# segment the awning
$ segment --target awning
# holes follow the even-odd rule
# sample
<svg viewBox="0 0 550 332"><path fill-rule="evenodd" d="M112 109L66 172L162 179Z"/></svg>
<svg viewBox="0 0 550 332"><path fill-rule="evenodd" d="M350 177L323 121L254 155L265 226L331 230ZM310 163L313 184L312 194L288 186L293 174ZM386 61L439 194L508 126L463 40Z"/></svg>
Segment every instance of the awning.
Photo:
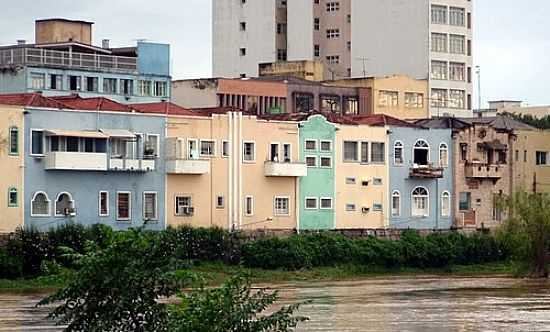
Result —
<svg viewBox="0 0 550 332"><path fill-rule="evenodd" d="M119 129L100 129L100 131L106 135L111 138L118 138L133 139L137 138L135 134L127 130Z"/></svg>
<svg viewBox="0 0 550 332"><path fill-rule="evenodd" d="M489 142L478 143L478 147L482 149L489 150L507 150L507 145L503 144L499 141L497 140L493 140L495 141Z"/></svg>
<svg viewBox="0 0 550 332"><path fill-rule="evenodd" d="M80 131L66 130L48 129L50 130L45 130L45 135L48 136L57 136L70 137L91 138L106 139L109 137L108 136L100 132L96 131Z"/></svg>

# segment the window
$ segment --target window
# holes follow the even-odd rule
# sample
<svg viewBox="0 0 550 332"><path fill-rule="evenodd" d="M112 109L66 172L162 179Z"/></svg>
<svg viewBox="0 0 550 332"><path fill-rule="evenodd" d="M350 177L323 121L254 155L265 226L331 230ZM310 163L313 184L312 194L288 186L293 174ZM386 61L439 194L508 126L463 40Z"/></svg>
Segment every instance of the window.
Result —
<svg viewBox="0 0 550 332"><path fill-rule="evenodd" d="M432 61L431 72L431 77L432 79L441 80L446 80L447 78L447 62L443 61Z"/></svg>
<svg viewBox="0 0 550 332"><path fill-rule="evenodd" d="M52 90L62 90L63 88L62 79L62 75L54 74L50 74L49 77L50 77L49 82L49 88Z"/></svg>
<svg viewBox="0 0 550 332"><path fill-rule="evenodd" d="M465 91L463 90L455 90L451 89L450 91L449 89L448 107L453 108L460 109L464 109L465 107Z"/></svg>
<svg viewBox="0 0 550 332"><path fill-rule="evenodd" d="M305 143L305 150L308 151L316 151L317 149L317 141L315 140L306 140Z"/></svg>
<svg viewBox="0 0 550 332"><path fill-rule="evenodd" d="M383 91L379 91L378 101L378 105L381 107L394 107L398 106L398 92L396 91L385 91L381 90Z"/></svg>
<svg viewBox="0 0 550 332"><path fill-rule="evenodd" d="M81 76L75 76L69 75L68 78L68 82L69 90L72 91L80 91L81 89L81 80L82 80Z"/></svg>
<svg viewBox="0 0 550 332"><path fill-rule="evenodd" d="M131 193L129 192L117 192L117 197L116 204L117 208L116 219L119 221L127 221L131 220Z"/></svg>
<svg viewBox="0 0 550 332"><path fill-rule="evenodd" d="M374 163L384 163L385 161L385 143L372 142L371 147L371 162Z"/></svg>
<svg viewBox="0 0 550 332"><path fill-rule="evenodd" d="M145 221L153 221L158 220L158 214L157 209L158 205L157 198L157 193L155 192L144 192L143 195L143 217Z"/></svg>
<svg viewBox="0 0 550 332"><path fill-rule="evenodd" d="M461 143L460 146L460 153L461 161L467 161L468 149L468 144L464 143Z"/></svg>
<svg viewBox="0 0 550 332"><path fill-rule="evenodd" d="M321 198L320 201L320 209L325 210L329 210L333 209L333 199L331 198Z"/></svg>
<svg viewBox="0 0 550 332"><path fill-rule="evenodd" d="M373 206L373 211L379 212L383 211L383 205L379 203L374 203Z"/></svg>
<svg viewBox="0 0 550 332"><path fill-rule="evenodd" d="M515 150L515 161L518 162L519 162L519 150Z"/></svg>
<svg viewBox="0 0 550 332"><path fill-rule="evenodd" d="M436 5L432 5L431 10L431 20L432 24L447 24L447 8L446 6Z"/></svg>
<svg viewBox="0 0 550 332"><path fill-rule="evenodd" d="M305 200L305 209L308 210L317 210L318 208L318 199L315 197L306 197Z"/></svg>
<svg viewBox="0 0 550 332"><path fill-rule="evenodd" d="M443 89L432 89L431 92L431 106L434 107L446 107L447 101L447 90Z"/></svg>
<svg viewBox="0 0 550 332"><path fill-rule="evenodd" d="M340 3L338 2L327 2L326 5L326 11L329 12L334 12L339 10L340 8Z"/></svg>
<svg viewBox="0 0 550 332"><path fill-rule="evenodd" d="M341 100L340 96L321 95L320 97L321 101L321 111L324 112L341 113Z"/></svg>
<svg viewBox="0 0 550 332"><path fill-rule="evenodd" d="M239 27L240 25L240 31L246 31L246 26L247 26L246 22L240 22Z"/></svg>
<svg viewBox="0 0 550 332"><path fill-rule="evenodd" d="M319 57L320 55L320 45L316 44L314 46L314 55L315 57Z"/></svg>
<svg viewBox="0 0 550 332"><path fill-rule="evenodd" d="M540 166L543 165L547 165L547 157L548 153L547 152L537 151L536 154L536 165Z"/></svg>
<svg viewBox="0 0 550 332"><path fill-rule="evenodd" d="M392 194L392 212L391 212L393 217L397 217L401 215L401 196L399 191L394 191Z"/></svg>
<svg viewBox="0 0 550 332"><path fill-rule="evenodd" d="M99 216L101 217L105 217L109 216L109 193L105 191L101 191L99 194Z"/></svg>
<svg viewBox="0 0 550 332"><path fill-rule="evenodd" d="M287 24L283 23L278 23L277 26L277 34L286 34L287 32Z"/></svg>
<svg viewBox="0 0 550 332"><path fill-rule="evenodd" d="M19 131L17 127L10 127L9 132L9 154L12 155L17 155L19 152Z"/></svg>
<svg viewBox="0 0 550 332"><path fill-rule="evenodd" d="M360 158L361 162L361 163L365 164L369 162L369 143L367 142L361 142Z"/></svg>
<svg viewBox="0 0 550 332"><path fill-rule="evenodd" d="M295 93L294 97L295 105L296 112L299 113L309 112L314 109L314 97L312 94L302 93Z"/></svg>
<svg viewBox="0 0 550 332"><path fill-rule="evenodd" d="M327 29L326 32L326 38L329 39L335 39L340 37L340 30L338 29Z"/></svg>
<svg viewBox="0 0 550 332"><path fill-rule="evenodd" d="M248 216L253 216L254 214L254 200L253 196L246 196L245 199L245 215Z"/></svg>
<svg viewBox="0 0 550 332"><path fill-rule="evenodd" d="M410 108L423 108L424 106L424 94L420 93L405 92L405 107Z"/></svg>
<svg viewBox="0 0 550 332"><path fill-rule="evenodd" d="M244 142L243 145L244 149L243 150L243 160L246 162L254 162L256 158L255 155L255 143L251 142Z"/></svg>
<svg viewBox="0 0 550 332"><path fill-rule="evenodd" d="M492 219L496 221L502 221L503 213L502 209L499 205L499 203L502 199L502 191L499 193L495 193L493 194L492 203L493 203L492 210Z"/></svg>
<svg viewBox="0 0 550 332"><path fill-rule="evenodd" d="M317 157L315 156L306 156L306 161L307 167L317 167Z"/></svg>
<svg viewBox="0 0 550 332"><path fill-rule="evenodd" d="M332 166L332 158L330 157L321 157L320 160L320 167L323 168L331 168Z"/></svg>
<svg viewBox="0 0 550 332"><path fill-rule="evenodd" d="M191 159L198 159L199 157L198 140L194 139L188 139L187 144L187 150L188 158Z"/></svg>
<svg viewBox="0 0 550 332"><path fill-rule="evenodd" d="M289 206L289 198L287 197L275 197L274 204L274 214L277 216L288 216L290 211Z"/></svg>
<svg viewBox="0 0 550 332"><path fill-rule="evenodd" d="M332 142L330 141L321 141L320 144L320 148L321 152L331 152L332 150Z"/></svg>
<svg viewBox="0 0 550 332"><path fill-rule="evenodd" d="M139 80L138 84L140 97L141 96L151 96L152 91L151 90L151 81L145 80Z"/></svg>
<svg viewBox="0 0 550 332"><path fill-rule="evenodd" d="M44 154L44 134L42 130L32 130L31 128L31 155L34 155L39 156Z"/></svg>
<svg viewBox="0 0 550 332"><path fill-rule="evenodd" d="M450 193L448 192L444 192L442 193L441 202L441 216L444 217L450 217L451 213L451 206Z"/></svg>
<svg viewBox="0 0 550 332"><path fill-rule="evenodd" d="M344 144L344 151L343 156L344 162L357 162L358 160L358 142L349 141L345 141Z"/></svg>
<svg viewBox="0 0 550 332"><path fill-rule="evenodd" d="M383 179L381 178L373 178L373 185L376 186L381 186L383 183Z"/></svg>
<svg viewBox="0 0 550 332"><path fill-rule="evenodd" d="M351 185L355 185L356 183L356 178L354 177L346 177L346 184Z"/></svg>
<svg viewBox="0 0 550 332"><path fill-rule="evenodd" d="M147 140L145 144L144 153L144 157L147 159L153 159L159 156L159 135L153 134L147 134Z"/></svg>
<svg viewBox="0 0 550 332"><path fill-rule="evenodd" d="M527 150L524 150L524 162L527 162L528 156Z"/></svg>
<svg viewBox="0 0 550 332"><path fill-rule="evenodd" d="M57 217L66 216L70 216L74 215L74 202L71 195L68 193L64 192L59 194L58 195L55 201L55 216Z"/></svg>
<svg viewBox="0 0 550 332"><path fill-rule="evenodd" d="M412 217L425 217L429 216L428 201L429 203L429 194L427 189L423 187L418 187L413 190L412 195Z"/></svg>
<svg viewBox="0 0 550 332"><path fill-rule="evenodd" d="M465 26L465 10L464 8L450 7L449 12L449 24L455 26Z"/></svg>
<svg viewBox="0 0 550 332"><path fill-rule="evenodd" d="M418 140L415 144L413 150L413 163L416 165L422 166L426 166L429 164L430 158L429 154L430 148L428 143L424 140Z"/></svg>
<svg viewBox="0 0 550 332"><path fill-rule="evenodd" d="M246 48L240 48L239 52L240 56L246 56Z"/></svg>
<svg viewBox="0 0 550 332"><path fill-rule="evenodd" d="M167 82L163 81L155 81L154 84L154 88L153 95L157 97L165 97L168 95L167 92Z"/></svg>
<svg viewBox="0 0 550 332"><path fill-rule="evenodd" d="M318 31L319 29L320 31L320 19L318 18L314 18L314 30Z"/></svg>
<svg viewBox="0 0 550 332"><path fill-rule="evenodd" d="M326 60L328 64L339 64L340 62L340 57L337 55L326 56Z"/></svg>
<svg viewBox="0 0 550 332"><path fill-rule="evenodd" d="M287 59L287 50L285 49L278 49L277 52L277 60L280 61L286 61Z"/></svg>
<svg viewBox="0 0 550 332"><path fill-rule="evenodd" d="M104 78L103 81L103 93L110 94L116 94L117 92L117 79L113 78Z"/></svg>
<svg viewBox="0 0 550 332"><path fill-rule="evenodd" d="M291 144L286 143L284 144L283 145L283 162L285 163L289 163L292 161L291 150Z"/></svg>
<svg viewBox="0 0 550 332"><path fill-rule="evenodd" d="M446 53L447 51L447 42L448 44L447 38L447 34L437 33L432 33L431 40L432 44L431 48L433 52L437 52Z"/></svg>
<svg viewBox="0 0 550 332"><path fill-rule="evenodd" d="M404 162L403 150L404 148L403 143L399 141L396 141L394 145L394 164L397 165L402 165Z"/></svg>
<svg viewBox="0 0 550 332"><path fill-rule="evenodd" d="M41 217L50 216L50 201L48 198L47 194L43 192L36 192L33 197L31 203L31 216L34 217Z"/></svg>
<svg viewBox="0 0 550 332"><path fill-rule="evenodd" d="M204 157L211 157L215 156L215 141L211 140L201 140L200 143L200 155Z"/></svg>
<svg viewBox="0 0 550 332"><path fill-rule="evenodd" d="M85 84L86 82L85 90L88 92L97 92L98 90L98 77L85 77Z"/></svg>
<svg viewBox="0 0 550 332"><path fill-rule="evenodd" d="M230 145L228 141L222 141L222 157L229 157L230 151Z"/></svg>
<svg viewBox="0 0 550 332"><path fill-rule="evenodd" d="M469 211L471 208L471 193L469 192L461 192L459 195L459 210L462 211Z"/></svg>
<svg viewBox="0 0 550 332"><path fill-rule="evenodd" d="M121 88L121 93L125 95L130 96L134 94L134 81L130 79L121 79L120 82Z"/></svg>
<svg viewBox="0 0 550 332"><path fill-rule="evenodd" d="M356 204L352 203L347 203L346 206L346 211L348 212L352 212L356 211Z"/></svg>
<svg viewBox="0 0 550 332"><path fill-rule="evenodd" d="M181 216L188 217L193 215L194 211L193 207L192 206L192 200L191 196L176 196L175 199L175 215L177 216Z"/></svg>
<svg viewBox="0 0 550 332"><path fill-rule="evenodd" d="M219 209L223 209L225 206L225 200L223 195L218 195L216 198L216 208Z"/></svg>
<svg viewBox="0 0 550 332"><path fill-rule="evenodd" d="M465 36L461 35L455 35L451 34L449 38L449 49L450 53L457 54L465 54Z"/></svg>
<svg viewBox="0 0 550 332"><path fill-rule="evenodd" d="M448 148L447 144L443 143L441 143L439 149L439 159L440 167L448 167Z"/></svg>
<svg viewBox="0 0 550 332"><path fill-rule="evenodd" d="M450 62L449 67L449 79L455 81L465 81L466 77L465 74L466 70L465 69L466 67L464 63Z"/></svg>
<svg viewBox="0 0 550 332"><path fill-rule="evenodd" d="M36 90L43 90L45 87L45 74L41 73L31 73L30 76L30 88Z"/></svg>
<svg viewBox="0 0 550 332"><path fill-rule="evenodd" d="M8 189L8 207L17 207L18 205L18 191L17 189L12 187Z"/></svg>

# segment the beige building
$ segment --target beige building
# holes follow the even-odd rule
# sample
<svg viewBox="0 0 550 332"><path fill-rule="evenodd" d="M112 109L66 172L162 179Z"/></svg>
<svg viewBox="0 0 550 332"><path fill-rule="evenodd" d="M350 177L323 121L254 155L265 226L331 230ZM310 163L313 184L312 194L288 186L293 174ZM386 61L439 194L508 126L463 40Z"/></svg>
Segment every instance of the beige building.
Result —
<svg viewBox="0 0 550 332"><path fill-rule="evenodd" d="M52 44L59 43L74 42L88 45L92 45L92 22L80 21L76 20L60 19L53 19L37 20L35 29L36 39L36 44Z"/></svg>
<svg viewBox="0 0 550 332"><path fill-rule="evenodd" d="M291 76L311 81L322 81L325 79L324 72L324 64L320 61L309 61L306 60L302 61L281 61L269 63L264 63L259 65L259 76L263 77L278 76Z"/></svg>
<svg viewBox="0 0 550 332"><path fill-rule="evenodd" d="M517 132L517 141L514 153L517 164L517 171L515 177L515 184L517 188L532 192L541 192L550 193L550 131L535 130L529 131L522 130Z"/></svg>

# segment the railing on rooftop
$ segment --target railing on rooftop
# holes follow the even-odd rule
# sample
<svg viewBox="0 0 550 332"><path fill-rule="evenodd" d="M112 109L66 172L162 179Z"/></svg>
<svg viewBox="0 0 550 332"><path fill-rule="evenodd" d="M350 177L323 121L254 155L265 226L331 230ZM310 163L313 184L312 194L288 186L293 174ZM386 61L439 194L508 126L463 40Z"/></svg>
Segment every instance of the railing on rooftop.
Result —
<svg viewBox="0 0 550 332"><path fill-rule="evenodd" d="M12 48L8 49L0 50L0 67L16 65L36 65L65 67L92 70L120 71L125 72L133 72L137 71L137 58L133 57L128 57L105 55L60 51L38 48Z"/></svg>

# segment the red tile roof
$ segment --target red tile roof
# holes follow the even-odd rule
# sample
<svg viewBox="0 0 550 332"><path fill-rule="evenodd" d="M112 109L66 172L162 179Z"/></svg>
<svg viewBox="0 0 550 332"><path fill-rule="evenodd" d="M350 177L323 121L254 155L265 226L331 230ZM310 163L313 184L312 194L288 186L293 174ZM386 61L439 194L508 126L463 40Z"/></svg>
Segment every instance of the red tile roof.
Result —
<svg viewBox="0 0 550 332"><path fill-rule="evenodd" d="M361 115L351 116L350 119L351 119L359 124L374 126L388 126L403 127L418 128L422 128L421 126L383 114L374 114L372 115Z"/></svg>
<svg viewBox="0 0 550 332"><path fill-rule="evenodd" d="M349 117L334 113L317 111L313 111L308 113L295 113L273 114L267 114L258 117L266 120L283 121L305 121L310 117L316 115L321 115L325 117L329 122L340 124L351 125L355 125L359 124Z"/></svg>
<svg viewBox="0 0 550 332"><path fill-rule="evenodd" d="M157 103L152 103L130 104L129 106L134 109L141 113L167 114L170 115L185 115L196 116L197 114L191 110L180 106L170 102L155 102Z"/></svg>
<svg viewBox="0 0 550 332"><path fill-rule="evenodd" d="M201 116L205 116L209 117L213 115L214 114L225 114L229 112L242 112L244 116L245 115L255 115L257 114L253 111L246 111L238 108L230 107L209 107L205 108L197 108L192 110L195 115Z"/></svg>
<svg viewBox="0 0 550 332"><path fill-rule="evenodd" d="M0 94L0 105L14 105L26 107L33 107L56 108L70 108L70 107L59 102L52 98L46 97L39 93L17 93L15 94Z"/></svg>
<svg viewBox="0 0 550 332"><path fill-rule="evenodd" d="M51 98L63 104L68 106L73 109L80 110L106 111L117 112L132 112L132 108L126 105L117 102L107 98L101 97L83 98L78 95L72 95L68 96L63 96L53 97Z"/></svg>

